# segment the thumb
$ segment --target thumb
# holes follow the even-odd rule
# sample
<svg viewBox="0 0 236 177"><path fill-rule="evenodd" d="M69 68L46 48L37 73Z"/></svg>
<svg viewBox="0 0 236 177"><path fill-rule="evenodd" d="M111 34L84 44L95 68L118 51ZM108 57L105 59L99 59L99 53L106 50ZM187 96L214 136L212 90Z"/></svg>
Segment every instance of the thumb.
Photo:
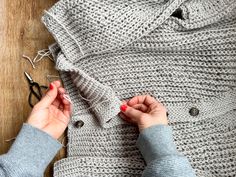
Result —
<svg viewBox="0 0 236 177"><path fill-rule="evenodd" d="M50 89L40 101L37 105L40 107L45 107L50 106L55 99L56 99L58 92L58 90L55 84L54 83L50 83L49 87Z"/></svg>
<svg viewBox="0 0 236 177"><path fill-rule="evenodd" d="M126 114L124 115L130 118L130 119L136 122L137 122L140 117L144 113L134 108L124 104L120 106L120 110L121 110L123 114Z"/></svg>

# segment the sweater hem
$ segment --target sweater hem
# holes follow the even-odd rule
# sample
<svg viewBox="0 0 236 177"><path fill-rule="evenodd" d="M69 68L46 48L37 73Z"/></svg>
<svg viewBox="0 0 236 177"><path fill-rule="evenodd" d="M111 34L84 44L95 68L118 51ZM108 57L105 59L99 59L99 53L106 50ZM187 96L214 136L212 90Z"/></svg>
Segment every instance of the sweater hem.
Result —
<svg viewBox="0 0 236 177"><path fill-rule="evenodd" d="M144 167L144 162L142 159L138 159L130 157L117 158L113 157L109 158L110 157L81 157L75 156L73 157L69 157L62 159L58 161L54 164L54 177L63 177L67 176L74 177L81 177L90 176L88 175L103 177L107 175L112 176L110 175L114 175L118 177L122 177L126 175L133 176L141 176L142 173L145 166Z"/></svg>

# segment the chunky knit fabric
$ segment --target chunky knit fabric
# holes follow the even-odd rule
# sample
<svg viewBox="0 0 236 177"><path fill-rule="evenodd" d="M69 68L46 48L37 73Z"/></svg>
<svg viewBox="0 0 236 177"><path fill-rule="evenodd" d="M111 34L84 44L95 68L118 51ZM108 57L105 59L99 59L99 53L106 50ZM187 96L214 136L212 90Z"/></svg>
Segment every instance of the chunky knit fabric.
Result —
<svg viewBox="0 0 236 177"><path fill-rule="evenodd" d="M56 44L50 47L56 61L56 68L59 70L66 89L73 103L74 111L68 129L68 137L69 141L67 157L55 163L54 175L58 177L71 176L105 176L109 174L116 176L140 176L145 165L141 155L135 144L138 134L137 128L121 120L117 114L122 100L141 94L148 93L160 101L167 107L170 123L173 129L174 137L178 150L188 157L198 176L209 177L225 177L236 176L236 87L236 0L86 0L61 0L44 14L43 21L56 40Z"/></svg>

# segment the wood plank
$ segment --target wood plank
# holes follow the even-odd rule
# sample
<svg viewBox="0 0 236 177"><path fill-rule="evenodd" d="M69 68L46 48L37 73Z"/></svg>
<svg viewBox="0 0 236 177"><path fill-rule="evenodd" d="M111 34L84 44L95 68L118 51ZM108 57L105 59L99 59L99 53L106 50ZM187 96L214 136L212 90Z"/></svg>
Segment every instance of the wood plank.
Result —
<svg viewBox="0 0 236 177"><path fill-rule="evenodd" d="M0 154L6 153L13 142L5 142L5 140L16 136L21 128L22 124L26 121L31 109L28 104L27 99L29 92L28 84L24 76L23 72L26 71L30 73L34 80L43 85L48 85L49 83L46 78L47 74L59 75L54 68L54 63L47 59L43 60L36 65L36 69L33 69L29 63L26 60L22 59L22 55L25 54L31 57L34 57L38 50L46 48L54 41L53 39L42 23L41 18L44 10L52 6L57 0L42 0L38 1L32 0L16 0L18 1L0 0L0 14L2 18L0 18L0 54L1 67L0 72L0 90L1 94L0 99ZM45 173L45 177L53 176L53 162L65 156L65 150L62 149L47 169Z"/></svg>

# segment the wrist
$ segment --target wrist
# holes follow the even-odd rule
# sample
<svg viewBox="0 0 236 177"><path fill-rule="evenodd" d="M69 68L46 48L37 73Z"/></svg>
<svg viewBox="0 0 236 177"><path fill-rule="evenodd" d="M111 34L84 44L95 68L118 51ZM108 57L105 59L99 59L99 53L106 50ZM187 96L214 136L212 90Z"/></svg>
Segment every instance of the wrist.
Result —
<svg viewBox="0 0 236 177"><path fill-rule="evenodd" d="M39 117L35 118L30 117L27 121L26 123L31 126L38 129L43 132L47 134L56 140L62 135L65 130L67 126L67 124L62 123L58 125L58 124L53 123L53 125L51 122L51 124L46 121L46 122L42 120L41 121L41 122L38 121Z"/></svg>
<svg viewBox="0 0 236 177"><path fill-rule="evenodd" d="M8 167L14 177L13 173L14 174L21 174L22 171L26 172L31 176L42 176L42 174L47 166L51 161L58 151L62 146L60 142L52 138L51 136L44 132L30 125L31 124L24 123L18 135L13 144L8 152L5 156L5 161L9 164ZM17 169L14 171L10 170L12 169ZM18 168L14 168L16 165Z"/></svg>
<svg viewBox="0 0 236 177"><path fill-rule="evenodd" d="M56 141L59 137L58 138L54 135L52 134L54 133L52 133L43 127L38 126L40 125L35 124L35 122L32 122L29 120L25 123L33 127L34 128L39 130L47 134L51 137L55 139Z"/></svg>
<svg viewBox="0 0 236 177"><path fill-rule="evenodd" d="M146 162L149 163L153 160L154 160L163 156L174 154L178 153L176 149L176 144L175 146L172 134L172 129L170 126L162 124L157 124L159 125L150 126L149 128L143 129L140 133L137 141L137 145L143 156Z"/></svg>
<svg viewBox="0 0 236 177"><path fill-rule="evenodd" d="M149 127L161 125L168 126L168 120L166 119L159 119L156 121L149 121L151 122L147 121L143 124L138 124L139 131L140 133L146 129L151 128Z"/></svg>

